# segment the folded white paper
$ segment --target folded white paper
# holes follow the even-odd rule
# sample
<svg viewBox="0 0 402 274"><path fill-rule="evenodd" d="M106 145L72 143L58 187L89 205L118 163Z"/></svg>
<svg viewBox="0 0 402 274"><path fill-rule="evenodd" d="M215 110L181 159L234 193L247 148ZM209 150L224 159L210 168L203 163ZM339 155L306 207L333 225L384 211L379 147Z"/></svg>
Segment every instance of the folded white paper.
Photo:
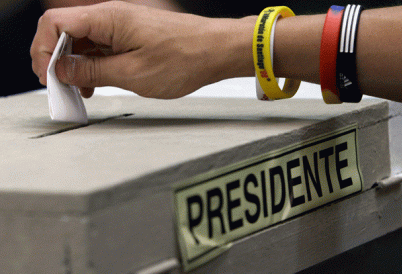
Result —
<svg viewBox="0 0 402 274"><path fill-rule="evenodd" d="M50 116L53 120L65 122L72 122L86 124L88 121L86 110L81 96L77 87L61 83L56 76L55 69L56 63L59 58L64 55L68 55L72 53L72 39L67 33L63 32L52 55L47 72L47 86Z"/></svg>

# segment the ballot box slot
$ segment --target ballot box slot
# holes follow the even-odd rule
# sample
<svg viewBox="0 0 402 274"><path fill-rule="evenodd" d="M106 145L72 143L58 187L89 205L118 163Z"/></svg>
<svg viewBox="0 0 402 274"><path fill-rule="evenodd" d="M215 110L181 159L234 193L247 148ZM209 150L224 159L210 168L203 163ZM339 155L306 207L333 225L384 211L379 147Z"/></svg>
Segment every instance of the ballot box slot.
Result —
<svg viewBox="0 0 402 274"><path fill-rule="evenodd" d="M57 130L46 133L31 137L28 138L31 139L38 139L55 135L74 130L86 127L97 124L100 124L111 120L128 117L134 115L133 113L125 113L127 114L116 115L118 116L113 116L102 119L90 120L88 124L75 124L72 126Z"/></svg>

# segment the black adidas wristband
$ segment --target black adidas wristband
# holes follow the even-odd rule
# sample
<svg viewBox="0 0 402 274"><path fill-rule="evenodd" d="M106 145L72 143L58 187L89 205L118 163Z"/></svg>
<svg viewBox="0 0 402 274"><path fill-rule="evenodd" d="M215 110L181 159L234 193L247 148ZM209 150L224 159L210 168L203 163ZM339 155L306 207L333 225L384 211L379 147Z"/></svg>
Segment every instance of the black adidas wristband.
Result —
<svg viewBox="0 0 402 274"><path fill-rule="evenodd" d="M339 92L341 102L360 102L363 94L360 92L357 80L356 67L356 44L360 15L363 9L362 5L347 5L344 12L342 22L337 63L337 77L336 82Z"/></svg>

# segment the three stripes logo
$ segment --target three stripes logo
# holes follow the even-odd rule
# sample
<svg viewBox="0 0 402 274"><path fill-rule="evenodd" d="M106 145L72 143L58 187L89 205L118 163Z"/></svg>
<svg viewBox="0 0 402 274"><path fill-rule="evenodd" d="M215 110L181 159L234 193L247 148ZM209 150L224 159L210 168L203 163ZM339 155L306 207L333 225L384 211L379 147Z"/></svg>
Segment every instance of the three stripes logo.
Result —
<svg viewBox="0 0 402 274"><path fill-rule="evenodd" d="M343 15L341 31L340 35L339 54L353 54L355 51L355 44L356 38L357 28L359 17L362 7L361 5L347 5ZM339 80L341 88L347 88L354 83L347 77L346 77L344 73L339 73ZM347 56L345 55L343 59Z"/></svg>
<svg viewBox="0 0 402 274"><path fill-rule="evenodd" d="M347 78L344 74L341 73L339 74L340 82L343 88L345 88L353 84L351 80Z"/></svg>
<svg viewBox="0 0 402 274"><path fill-rule="evenodd" d="M358 22L358 17L360 13L361 7L362 9L361 5L348 5L345 10L343 18L341 33L340 42L340 48L339 52L342 53L352 53L354 52L356 30Z"/></svg>

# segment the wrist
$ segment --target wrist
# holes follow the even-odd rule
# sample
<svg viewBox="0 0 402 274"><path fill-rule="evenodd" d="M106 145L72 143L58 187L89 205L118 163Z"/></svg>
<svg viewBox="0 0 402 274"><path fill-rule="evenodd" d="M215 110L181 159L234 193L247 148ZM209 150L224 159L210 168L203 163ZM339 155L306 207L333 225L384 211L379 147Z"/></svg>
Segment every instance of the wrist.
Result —
<svg viewBox="0 0 402 274"><path fill-rule="evenodd" d="M211 27L216 35L214 39L212 47L213 49L211 59L210 57L212 63L210 72L212 72L211 79L215 82L225 79L239 77L255 76L253 58L252 45L254 28L257 17L255 16L251 16L239 19L214 19L211 22Z"/></svg>
<svg viewBox="0 0 402 274"><path fill-rule="evenodd" d="M275 31L274 54L274 72L276 77L290 78L309 82L320 83L319 72L320 50L322 30L325 19L325 15L313 15L311 16L299 16L284 18L278 20Z"/></svg>

